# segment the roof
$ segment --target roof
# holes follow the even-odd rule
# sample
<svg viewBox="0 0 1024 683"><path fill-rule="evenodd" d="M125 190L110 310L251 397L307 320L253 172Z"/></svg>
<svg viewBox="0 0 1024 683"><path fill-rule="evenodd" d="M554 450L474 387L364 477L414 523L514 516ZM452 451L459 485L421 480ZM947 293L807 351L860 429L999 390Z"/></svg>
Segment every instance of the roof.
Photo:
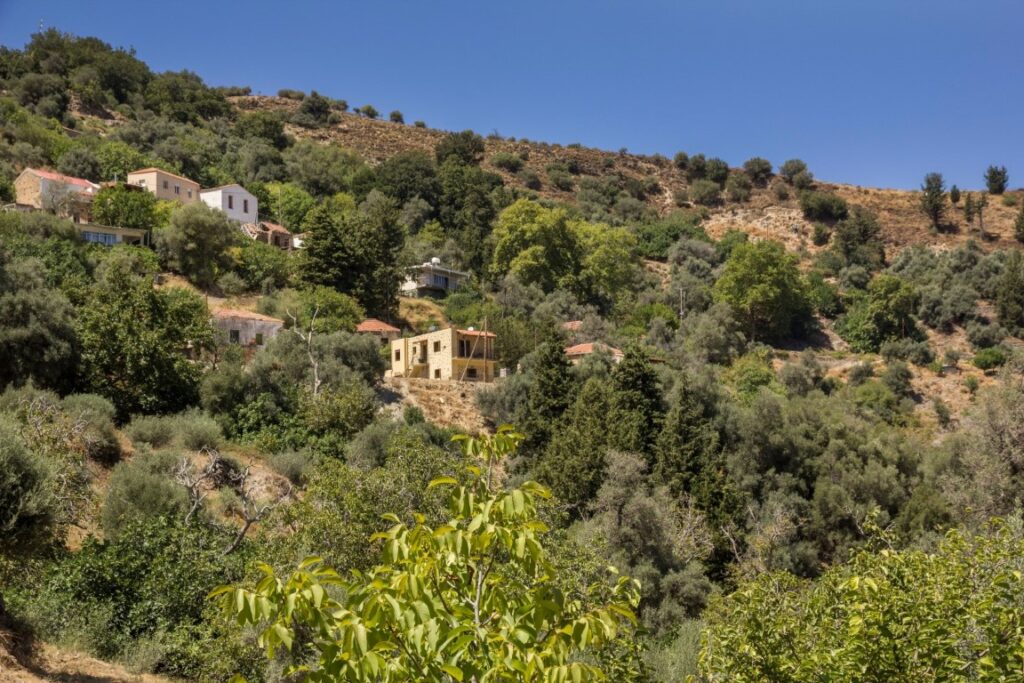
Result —
<svg viewBox="0 0 1024 683"><path fill-rule="evenodd" d="M371 333L386 332L400 333L399 329L375 318L369 318L359 323L356 328L356 332Z"/></svg>
<svg viewBox="0 0 1024 683"><path fill-rule="evenodd" d="M155 172L162 173L188 182L198 186L199 183L187 177L156 167L148 167L128 172L128 176L143 173Z"/></svg>
<svg viewBox="0 0 1024 683"><path fill-rule="evenodd" d="M619 356L624 355L622 351L618 349L599 342L579 344L565 348L566 355L573 356L589 355L597 351L606 351L610 353L614 356Z"/></svg>
<svg viewBox="0 0 1024 683"><path fill-rule="evenodd" d="M484 331L463 329L457 329L458 333L469 336L477 336L495 338L496 334L492 332L488 332Z"/></svg>
<svg viewBox="0 0 1024 683"><path fill-rule="evenodd" d="M209 188L202 189L199 194L205 194L210 192L217 191L225 189L234 187L240 189L245 192L251 195L252 193L248 192L244 187L237 183L229 183L231 184L226 184Z"/></svg>
<svg viewBox="0 0 1024 683"><path fill-rule="evenodd" d="M260 221L259 226L267 232L278 233L289 235L293 234L288 229L281 225L267 221Z"/></svg>
<svg viewBox="0 0 1024 683"><path fill-rule="evenodd" d="M582 325L582 320L574 320L562 323L562 328L568 331L579 331Z"/></svg>
<svg viewBox="0 0 1024 683"><path fill-rule="evenodd" d="M46 179L67 184L76 185L90 189L94 189L100 187L98 185L85 179L68 176L54 172L40 169L28 168L23 172L29 172Z"/></svg>
<svg viewBox="0 0 1024 683"><path fill-rule="evenodd" d="M468 277L469 273L444 266L444 265L427 262L426 263L414 265L409 267L408 270L413 271L423 271L430 270L441 271L452 274Z"/></svg>
<svg viewBox="0 0 1024 683"><path fill-rule="evenodd" d="M271 322L275 322L284 324L283 320L257 313L237 309L225 308L221 308L213 312L213 316L217 318L238 318Z"/></svg>

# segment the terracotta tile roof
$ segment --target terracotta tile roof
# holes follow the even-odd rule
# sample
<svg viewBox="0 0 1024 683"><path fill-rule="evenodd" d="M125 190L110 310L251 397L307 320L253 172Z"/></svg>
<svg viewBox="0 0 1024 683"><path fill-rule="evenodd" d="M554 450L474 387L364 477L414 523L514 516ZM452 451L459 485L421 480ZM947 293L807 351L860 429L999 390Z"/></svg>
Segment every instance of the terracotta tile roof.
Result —
<svg viewBox="0 0 1024 683"><path fill-rule="evenodd" d="M198 186L199 183L187 177L156 167L148 167L129 172L127 176L144 173L157 172L177 178Z"/></svg>
<svg viewBox="0 0 1024 683"><path fill-rule="evenodd" d="M268 322L276 322L284 324L284 320L249 311L227 308L221 308L213 311L213 316L217 318L238 318L265 321Z"/></svg>
<svg viewBox="0 0 1024 683"><path fill-rule="evenodd" d="M592 354L596 351L606 351L610 353L614 356L623 356L623 351L599 342L594 342L592 343L584 343L564 348L564 350L567 356L579 356Z"/></svg>
<svg viewBox="0 0 1024 683"><path fill-rule="evenodd" d="M95 189L100 186L88 180L64 175L55 172L32 168L24 169L42 178L58 182L80 186L89 189Z"/></svg>
<svg viewBox="0 0 1024 683"><path fill-rule="evenodd" d="M582 325L582 320L574 320L562 323L562 328L568 331L579 331Z"/></svg>
<svg viewBox="0 0 1024 683"><path fill-rule="evenodd" d="M262 229L268 232L289 235L293 234L288 229L281 225L267 221L262 221L258 224Z"/></svg>
<svg viewBox="0 0 1024 683"><path fill-rule="evenodd" d="M387 332L400 333L399 329L375 318L368 318L357 325L356 332L367 333Z"/></svg>
<svg viewBox="0 0 1024 683"><path fill-rule="evenodd" d="M461 334L471 336L478 336L494 338L496 337L496 334L492 332L486 332L477 330L457 329L458 333Z"/></svg>

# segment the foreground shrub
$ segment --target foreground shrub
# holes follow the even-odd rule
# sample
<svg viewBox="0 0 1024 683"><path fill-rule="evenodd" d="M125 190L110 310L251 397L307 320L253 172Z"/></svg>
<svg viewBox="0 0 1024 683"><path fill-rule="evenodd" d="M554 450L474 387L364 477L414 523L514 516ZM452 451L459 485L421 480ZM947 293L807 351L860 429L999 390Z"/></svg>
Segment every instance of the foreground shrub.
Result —
<svg viewBox="0 0 1024 683"><path fill-rule="evenodd" d="M127 434L134 444L145 444L155 448L160 448L170 444L175 436L175 427L172 421L163 416L135 416L125 429Z"/></svg>
<svg viewBox="0 0 1024 683"><path fill-rule="evenodd" d="M139 453L130 461L121 463L114 468L101 514L102 525L105 535L111 539L116 538L126 523L137 520L164 517L171 519L183 517L189 507L185 488L174 481L173 476L180 460L179 454L164 451Z"/></svg>
<svg viewBox="0 0 1024 683"><path fill-rule="evenodd" d="M803 682L824 681L915 683L922 681L1010 680L1024 668L1024 652L1019 648L1024 619L1019 605L1024 604L1024 541L1018 526L995 525L984 535L950 532L933 553L920 550L861 552L848 563L832 568L816 581L803 581L785 573L769 573L740 585L734 593L714 600L707 612L700 668L707 680Z"/></svg>

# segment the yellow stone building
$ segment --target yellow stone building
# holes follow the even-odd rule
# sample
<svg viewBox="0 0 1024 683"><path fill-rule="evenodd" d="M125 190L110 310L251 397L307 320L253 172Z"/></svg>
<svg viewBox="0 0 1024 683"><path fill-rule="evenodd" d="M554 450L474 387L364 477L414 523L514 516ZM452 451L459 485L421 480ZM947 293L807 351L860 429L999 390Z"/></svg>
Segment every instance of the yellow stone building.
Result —
<svg viewBox="0 0 1024 683"><path fill-rule="evenodd" d="M391 377L425 378L446 380L490 382L494 380L496 365L494 347L496 337L495 333L466 329L449 328L407 338L396 339L391 342Z"/></svg>

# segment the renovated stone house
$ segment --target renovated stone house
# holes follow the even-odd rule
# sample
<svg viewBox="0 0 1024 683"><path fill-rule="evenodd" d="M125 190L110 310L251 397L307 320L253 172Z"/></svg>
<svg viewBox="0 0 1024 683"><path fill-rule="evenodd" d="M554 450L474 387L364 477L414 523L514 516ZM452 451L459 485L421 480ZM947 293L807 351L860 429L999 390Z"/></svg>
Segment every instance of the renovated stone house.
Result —
<svg viewBox="0 0 1024 683"><path fill-rule="evenodd" d="M496 365L494 347L496 337L495 333L466 329L449 328L407 338L396 339L391 342L391 377L424 378L445 380L490 382L494 380Z"/></svg>
<svg viewBox="0 0 1024 683"><path fill-rule="evenodd" d="M199 201L200 197L200 184L190 179L155 167L149 167L130 172L127 176L127 184L138 186L153 194L159 199L187 204Z"/></svg>
<svg viewBox="0 0 1024 683"><path fill-rule="evenodd" d="M25 168L14 182L16 205L23 207L44 210L77 221L87 222L91 220L91 208L94 197L100 186L88 180L64 175L43 169Z"/></svg>

